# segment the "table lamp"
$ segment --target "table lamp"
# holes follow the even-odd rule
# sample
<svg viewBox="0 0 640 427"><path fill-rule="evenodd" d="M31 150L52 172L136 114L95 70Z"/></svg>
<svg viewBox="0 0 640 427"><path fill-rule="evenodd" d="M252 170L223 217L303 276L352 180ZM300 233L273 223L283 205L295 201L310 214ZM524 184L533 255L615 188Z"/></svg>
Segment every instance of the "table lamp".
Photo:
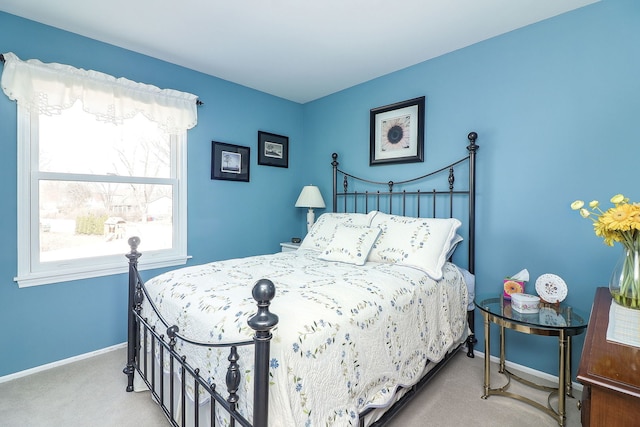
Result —
<svg viewBox="0 0 640 427"><path fill-rule="evenodd" d="M315 216L313 208L325 208L325 204L321 194L317 186L312 185L304 186L295 204L295 207L305 207L309 209L307 215L307 229L309 232L315 221Z"/></svg>

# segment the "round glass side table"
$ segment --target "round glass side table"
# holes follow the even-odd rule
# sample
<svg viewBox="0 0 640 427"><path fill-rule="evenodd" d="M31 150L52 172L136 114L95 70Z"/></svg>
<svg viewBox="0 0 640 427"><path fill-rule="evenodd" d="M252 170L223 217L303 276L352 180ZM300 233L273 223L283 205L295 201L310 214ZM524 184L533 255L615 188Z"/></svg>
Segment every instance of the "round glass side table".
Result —
<svg viewBox="0 0 640 427"><path fill-rule="evenodd" d="M581 334L586 330L589 318L580 312L565 304L550 304L542 303L539 312L523 314L513 309L510 300L505 300L503 296L499 297L484 295L475 298L475 304L480 310L484 319L484 350L485 354L484 377L484 389L483 400L493 395L499 395L516 399L529 404L552 416L561 427L566 425L566 412L565 408L566 396L573 397L571 374L571 337ZM520 377L509 371L505 367L505 328L527 334L558 337L559 351L558 359L559 369L558 388L538 384ZM509 381L505 386L498 388L491 388L490 381L490 331L492 323L499 326L500 342L499 372L505 375ZM511 378L533 388L549 391L547 406L526 397L508 391ZM558 409L554 409L551 403L551 397L556 394L558 398Z"/></svg>

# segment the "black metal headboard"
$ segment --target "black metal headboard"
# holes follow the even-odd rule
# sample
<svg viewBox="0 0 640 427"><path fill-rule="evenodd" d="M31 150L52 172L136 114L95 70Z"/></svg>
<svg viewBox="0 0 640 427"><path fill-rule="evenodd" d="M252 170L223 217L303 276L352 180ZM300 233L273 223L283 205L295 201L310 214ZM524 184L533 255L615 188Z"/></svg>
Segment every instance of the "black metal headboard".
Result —
<svg viewBox="0 0 640 427"><path fill-rule="evenodd" d="M469 141L467 156L439 169L417 177L400 181L379 182L358 177L339 169L338 154L332 153L333 179L333 212L367 212L377 210L392 214L420 217L456 217L462 220L458 214L454 215L454 201L458 196L468 197L468 219L467 224L468 260L467 271L475 273L475 220L476 186L475 171L476 153L479 147L476 143L477 133L472 131L467 137ZM462 190L455 188L456 168L468 166L468 187ZM421 190L418 186L434 184L433 188L427 191Z"/></svg>

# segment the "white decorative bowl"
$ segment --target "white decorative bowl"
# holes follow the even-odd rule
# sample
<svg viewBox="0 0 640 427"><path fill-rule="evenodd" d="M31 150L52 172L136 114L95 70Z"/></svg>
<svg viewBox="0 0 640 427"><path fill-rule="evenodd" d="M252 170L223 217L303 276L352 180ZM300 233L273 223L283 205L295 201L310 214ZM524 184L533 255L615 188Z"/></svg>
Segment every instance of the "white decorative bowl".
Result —
<svg viewBox="0 0 640 427"><path fill-rule="evenodd" d="M511 295L511 305L512 309L520 313L538 313L540 305L540 297L533 295L522 293L515 293Z"/></svg>

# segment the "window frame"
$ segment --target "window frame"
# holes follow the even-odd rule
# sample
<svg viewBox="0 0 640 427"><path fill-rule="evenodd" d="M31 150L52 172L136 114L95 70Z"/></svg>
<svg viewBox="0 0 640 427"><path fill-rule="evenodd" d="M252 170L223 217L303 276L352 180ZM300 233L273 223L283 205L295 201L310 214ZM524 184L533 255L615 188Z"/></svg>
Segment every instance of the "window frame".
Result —
<svg viewBox="0 0 640 427"><path fill-rule="evenodd" d="M17 172L17 253L18 257L17 275L14 279L20 287L26 287L99 277L128 272L128 263L124 255L114 255L41 263L39 259L39 179L65 176L61 173L39 172L39 115L37 111L33 112L17 104L17 141L18 147ZM144 178L108 176L109 181L150 183L149 181L172 186L173 200L173 240L171 249L144 251L144 240L140 246L145 255L139 259L139 269L142 270L184 265L189 258L187 252L187 130L171 134L172 165L170 178ZM75 179L82 178L80 174L68 175ZM94 177L97 175L84 175Z"/></svg>

